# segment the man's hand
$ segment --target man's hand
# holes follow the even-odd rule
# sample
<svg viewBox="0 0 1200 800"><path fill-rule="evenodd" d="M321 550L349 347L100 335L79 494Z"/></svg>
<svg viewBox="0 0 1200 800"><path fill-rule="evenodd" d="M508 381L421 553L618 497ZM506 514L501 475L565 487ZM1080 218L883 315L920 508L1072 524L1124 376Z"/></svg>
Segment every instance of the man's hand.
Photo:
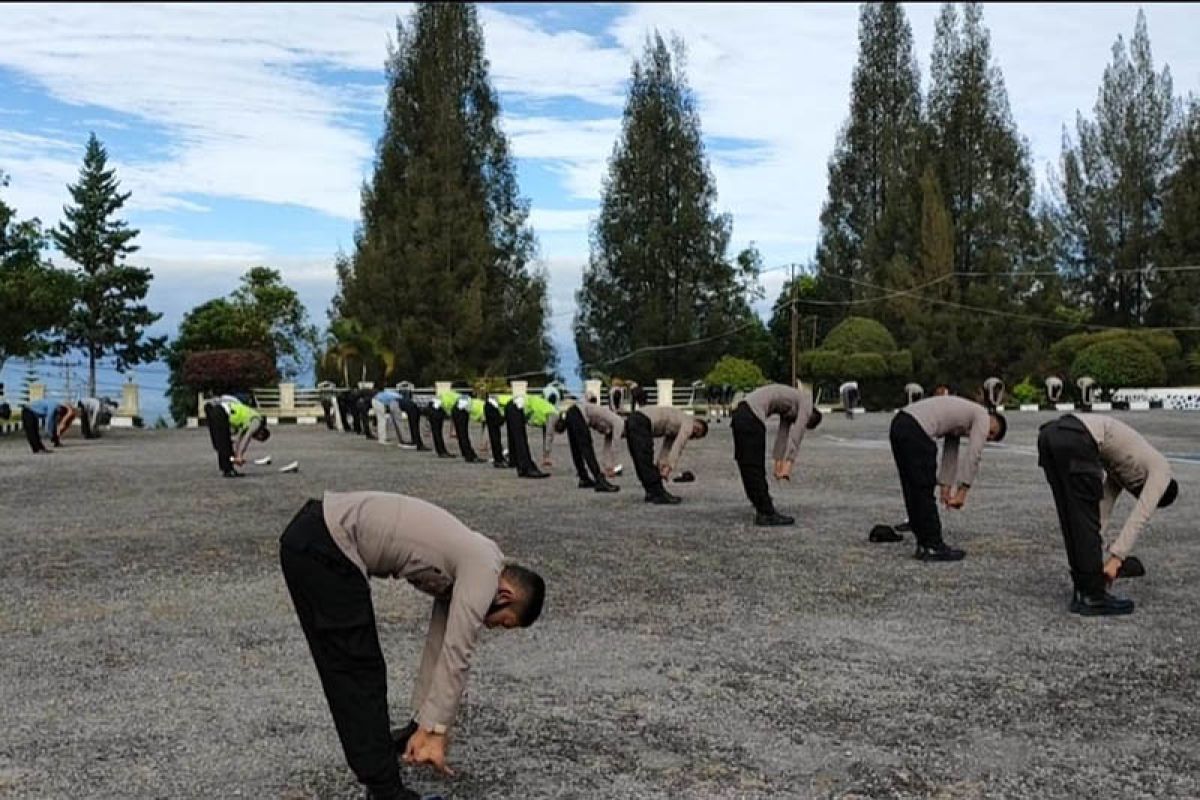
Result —
<svg viewBox="0 0 1200 800"><path fill-rule="evenodd" d="M419 728L409 739L402 760L407 764L415 766L420 765L428 765L440 773L449 777L453 777L455 772L446 765L446 756L447 738L445 734L439 734Z"/></svg>
<svg viewBox="0 0 1200 800"><path fill-rule="evenodd" d="M664 463L659 466L659 472L661 477L664 481L668 480L672 470L671 465Z"/></svg>
<svg viewBox="0 0 1200 800"><path fill-rule="evenodd" d="M547 456L542 459L542 466L547 467L552 467L553 465L551 458Z"/></svg>
<svg viewBox="0 0 1200 800"><path fill-rule="evenodd" d="M966 501L968 490L968 486L960 486L957 492L952 496L947 504L949 508L956 509L960 509L964 507Z"/></svg>
<svg viewBox="0 0 1200 800"><path fill-rule="evenodd" d="M940 485L940 502L945 506L949 506L953 495L952 487L948 485Z"/></svg>
<svg viewBox="0 0 1200 800"><path fill-rule="evenodd" d="M239 466L244 466L245 462L245 458L240 456L234 456L231 460L234 465Z"/></svg>
<svg viewBox="0 0 1200 800"><path fill-rule="evenodd" d="M1124 560L1111 554L1106 561L1103 568L1103 573L1105 577L1106 583L1111 584L1115 580Z"/></svg>
<svg viewBox="0 0 1200 800"><path fill-rule="evenodd" d="M791 472L793 463L791 461L781 460L777 460L775 463L774 475L776 479L790 481Z"/></svg>

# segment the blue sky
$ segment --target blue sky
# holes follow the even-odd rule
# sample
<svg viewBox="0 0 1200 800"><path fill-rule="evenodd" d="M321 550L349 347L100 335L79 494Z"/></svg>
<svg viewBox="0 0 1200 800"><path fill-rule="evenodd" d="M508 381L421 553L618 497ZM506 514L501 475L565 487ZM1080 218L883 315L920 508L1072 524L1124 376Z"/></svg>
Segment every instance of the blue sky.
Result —
<svg viewBox="0 0 1200 800"><path fill-rule="evenodd" d="M150 303L165 314L157 332L172 334L183 311L230 290L244 269L259 263L279 268L322 326L335 284L332 262L338 248L350 249L359 193L381 125L384 85L382 65L394 21L411 10L407 4L34 5L0 4L0 167L13 181L3 197L22 215L57 222L91 130L103 140L131 198L127 218L142 231L137 262L156 272ZM564 372L573 374L576 361L569 335L574 296L588 252L588 229L617 132L631 61L652 29L681 35L689 47L687 73L696 92L722 209L734 218L734 251L754 241L770 266L807 261L813 253L829 155L847 111L849 84L857 47L857 6L846 4L485 4L480 7L494 83L501 94L504 118L551 287L553 328ZM1133 31L1137 5L992 4L984 12L1020 132L1029 139L1041 183L1057 158L1064 124L1072 127L1077 109L1089 113L1115 38ZM1178 94L1200 90L1200 5L1150 4L1146 9L1156 65L1170 64ZM907 5L925 85L936 4ZM779 290L784 271L765 275L766 306Z"/></svg>

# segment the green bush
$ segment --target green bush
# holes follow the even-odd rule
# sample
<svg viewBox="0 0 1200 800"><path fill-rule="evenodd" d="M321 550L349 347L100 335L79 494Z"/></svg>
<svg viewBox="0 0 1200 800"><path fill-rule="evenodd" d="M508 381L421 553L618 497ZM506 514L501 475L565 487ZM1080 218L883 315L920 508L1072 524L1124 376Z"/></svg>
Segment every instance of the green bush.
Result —
<svg viewBox="0 0 1200 800"><path fill-rule="evenodd" d="M1193 377L1200 378L1200 347L1196 347L1189 355L1187 359L1188 366Z"/></svg>
<svg viewBox="0 0 1200 800"><path fill-rule="evenodd" d="M1013 399L1020 404L1035 404L1042 405L1045 401L1044 390L1032 382L1030 377L1026 376L1023 380L1011 389L1010 393Z"/></svg>
<svg viewBox="0 0 1200 800"><path fill-rule="evenodd" d="M894 338L883 325L872 319L861 317L849 317L831 330L822 343L821 350L848 353L890 353L897 350Z"/></svg>
<svg viewBox="0 0 1200 800"><path fill-rule="evenodd" d="M818 350L811 351L810 370L812 377L819 381L835 381L840 379L842 375L844 357L842 353L834 351Z"/></svg>
<svg viewBox="0 0 1200 800"><path fill-rule="evenodd" d="M1154 352L1169 372L1174 373L1183 367L1182 348L1174 333L1167 331L1125 330L1108 330L1099 332L1075 334L1062 338L1050 347L1049 354L1052 370L1057 371L1070 370L1076 359L1082 352L1092 346L1103 342L1133 340Z"/></svg>
<svg viewBox="0 0 1200 800"><path fill-rule="evenodd" d="M906 383L912 376L914 371L912 353L908 350L902 350L885 354L885 359L887 362L887 374L892 377L904 380Z"/></svg>
<svg viewBox="0 0 1200 800"><path fill-rule="evenodd" d="M1146 387L1160 385L1166 380L1166 370L1159 355L1141 342L1131 337L1120 337L1099 341L1083 349L1071 364L1071 372L1077 378L1090 375L1102 388L1113 389L1128 387Z"/></svg>
<svg viewBox="0 0 1200 800"><path fill-rule="evenodd" d="M754 362L741 358L725 355L714 365L705 378L706 385L717 386L729 385L740 391L749 391L769 382L760 367Z"/></svg>
<svg viewBox="0 0 1200 800"><path fill-rule="evenodd" d="M879 380L888 374L888 364L883 354L871 352L858 352L846 356L843 363L843 370L845 377L859 381L860 383Z"/></svg>

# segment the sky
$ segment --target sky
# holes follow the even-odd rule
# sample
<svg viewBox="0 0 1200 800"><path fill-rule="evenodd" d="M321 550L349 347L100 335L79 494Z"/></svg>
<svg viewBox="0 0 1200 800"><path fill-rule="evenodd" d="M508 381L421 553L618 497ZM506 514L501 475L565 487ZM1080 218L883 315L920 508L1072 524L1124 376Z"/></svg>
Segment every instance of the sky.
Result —
<svg viewBox="0 0 1200 800"><path fill-rule="evenodd" d="M230 291L245 270L259 263L278 268L322 327L336 284L332 263L337 250L350 251L359 209L359 188L370 173L384 102L383 62L397 19L409 16L410 4L188 4L0 4L0 169L12 179L2 198L23 218L35 216L50 226L60 219L90 131L102 139L129 199L125 217L141 232L134 262L155 272L148 304L164 315L153 332L172 336L184 311ZM552 332L564 376L577 378L570 326L604 174L618 131L631 65L651 31L683 37L688 49L686 71L696 96L720 210L733 216L732 253L754 242L769 267L806 263L814 253L828 160L848 111L850 81L858 47L856 4L625 4L480 4L492 81L500 95L503 119L550 282ZM1040 185L1046 188L1067 125L1072 131L1077 111L1089 115L1116 37L1133 34L1137 4L985 4L984 16L1019 131L1029 142ZM1177 95L1200 92L1200 4L1149 4L1145 9L1156 66L1170 65ZM906 4L925 90L937 4ZM764 274L764 315L786 276L785 269ZM144 369L143 384L162 386L160 366Z"/></svg>

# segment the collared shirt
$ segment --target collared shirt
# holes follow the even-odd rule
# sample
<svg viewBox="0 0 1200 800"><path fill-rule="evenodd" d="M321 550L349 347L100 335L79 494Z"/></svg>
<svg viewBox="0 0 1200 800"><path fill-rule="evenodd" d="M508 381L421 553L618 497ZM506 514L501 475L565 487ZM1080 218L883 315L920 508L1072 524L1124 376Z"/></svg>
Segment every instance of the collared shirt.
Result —
<svg viewBox="0 0 1200 800"><path fill-rule="evenodd" d="M932 439L944 438L943 454L937 483L946 486L963 485L970 486L975 480L990 426L989 414L983 406L968 399L952 396L936 396L914 402L904 407L903 411L909 414ZM969 438L967 456L960 465L958 455L959 440L963 435Z"/></svg>
<svg viewBox="0 0 1200 800"><path fill-rule="evenodd" d="M634 413L641 413L651 421L652 435L665 438L658 459L658 463L668 465L672 470L676 468L685 446L691 434L693 426L693 418L678 408L666 406L642 406Z"/></svg>
<svg viewBox="0 0 1200 800"><path fill-rule="evenodd" d="M771 384L756 389L745 396L744 401L759 420L765 425L769 416L778 415L780 422L773 450L773 460L794 461L806 430L806 425L813 412L813 402L810 392L780 384Z"/></svg>
<svg viewBox="0 0 1200 800"><path fill-rule="evenodd" d="M579 409L585 421L591 429L601 433L605 438L603 452L603 459L605 467L611 467L616 463L613 454L613 441L621 438L624 430L624 420L621 416L610 409L593 402L576 403L574 407Z"/></svg>
<svg viewBox="0 0 1200 800"><path fill-rule="evenodd" d="M440 732L454 723L476 643L497 592L499 576L503 568L503 555L494 542L474 531L445 510L418 498L382 492L324 493L324 519L335 543L366 576L403 578L420 591L434 597L433 614L413 695L413 715L423 727Z"/></svg>

